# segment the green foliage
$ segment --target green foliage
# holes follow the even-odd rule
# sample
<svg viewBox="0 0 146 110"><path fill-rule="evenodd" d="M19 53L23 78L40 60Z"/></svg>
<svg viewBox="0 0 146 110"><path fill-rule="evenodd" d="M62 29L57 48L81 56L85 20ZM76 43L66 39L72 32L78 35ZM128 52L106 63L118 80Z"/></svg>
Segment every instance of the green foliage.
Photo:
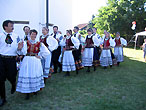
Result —
<svg viewBox="0 0 146 110"><path fill-rule="evenodd" d="M107 6L103 7L98 10L98 14L90 21L94 24L94 27L98 28L97 31L99 34L103 34L103 31L106 30L113 34L117 32L120 32L122 36L134 35L132 34L134 34L132 30L131 31L132 21L134 21L134 19L137 23L136 31L138 32L143 31L146 26L146 19L145 21L146 16L146 12L144 12L144 0L108 0Z"/></svg>

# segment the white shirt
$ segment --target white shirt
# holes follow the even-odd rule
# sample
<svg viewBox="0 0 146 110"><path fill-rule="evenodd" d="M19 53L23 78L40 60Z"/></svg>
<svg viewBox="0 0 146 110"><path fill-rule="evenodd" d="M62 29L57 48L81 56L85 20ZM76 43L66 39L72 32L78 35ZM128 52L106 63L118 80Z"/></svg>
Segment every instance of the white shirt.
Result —
<svg viewBox="0 0 146 110"><path fill-rule="evenodd" d="M123 37L122 39L119 35L119 38L116 37L116 38L114 38L114 42L115 40L116 39L119 39L120 37L121 44L125 46L127 46L127 42ZM117 42L115 42L115 43L116 43Z"/></svg>
<svg viewBox="0 0 146 110"><path fill-rule="evenodd" d="M48 36L47 40L46 41L48 45L48 48L51 52L58 48L58 41L54 38L52 36Z"/></svg>
<svg viewBox="0 0 146 110"><path fill-rule="evenodd" d="M79 49L80 42L79 41L77 38L72 36L73 37L69 36L68 36L64 39L62 39L62 41L60 43L61 46L65 46L66 44L66 39L69 39L71 37L71 40L74 45L74 48Z"/></svg>
<svg viewBox="0 0 146 110"><path fill-rule="evenodd" d="M19 36L12 32L13 33L9 33L13 41L11 44L7 44L5 41L6 37L8 33L4 32L2 33L0 33L0 53L1 55L12 56L16 56L17 54L18 43L20 40Z"/></svg>
<svg viewBox="0 0 146 110"><path fill-rule="evenodd" d="M60 42L63 38L62 33L61 35L58 31L56 34L56 37L55 39L58 39L59 40L58 44L60 47ZM51 35L54 39L54 34L55 35L53 32Z"/></svg>
<svg viewBox="0 0 146 110"><path fill-rule="evenodd" d="M39 51L38 56L40 56L42 58L46 58L50 53L50 52L47 48L43 43L41 43L40 48L40 53ZM27 44L25 41L23 47L21 50L17 50L17 53L20 55L26 55L27 53ZM35 40L28 40L33 44L37 43L37 41Z"/></svg>
<svg viewBox="0 0 146 110"><path fill-rule="evenodd" d="M98 47L100 45L100 41L97 37L92 35L90 36L88 34L88 38L91 38L92 36L92 38L94 45ZM86 38L87 38L87 37L86 36ZM86 39L85 38L85 40L86 40Z"/></svg>
<svg viewBox="0 0 146 110"><path fill-rule="evenodd" d="M78 32L74 34L74 38L75 37L79 40L81 44L84 44L85 42L85 38L82 36L81 36L79 32Z"/></svg>

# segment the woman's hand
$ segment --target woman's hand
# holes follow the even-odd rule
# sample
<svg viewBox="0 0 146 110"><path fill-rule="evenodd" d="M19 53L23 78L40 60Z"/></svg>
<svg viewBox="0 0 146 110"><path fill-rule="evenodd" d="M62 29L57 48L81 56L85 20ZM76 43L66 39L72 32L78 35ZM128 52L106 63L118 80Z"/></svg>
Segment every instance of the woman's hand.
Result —
<svg viewBox="0 0 146 110"><path fill-rule="evenodd" d="M41 57L37 55L35 55L36 58L41 59Z"/></svg>
<svg viewBox="0 0 146 110"><path fill-rule="evenodd" d="M18 44L18 48L20 51L23 47L23 43L24 45L23 41L19 43Z"/></svg>

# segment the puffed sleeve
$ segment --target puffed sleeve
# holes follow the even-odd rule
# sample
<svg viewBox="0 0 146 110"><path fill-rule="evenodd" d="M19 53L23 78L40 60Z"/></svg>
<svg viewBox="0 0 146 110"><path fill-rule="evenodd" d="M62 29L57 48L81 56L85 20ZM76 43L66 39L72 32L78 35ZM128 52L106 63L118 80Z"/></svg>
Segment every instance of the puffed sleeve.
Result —
<svg viewBox="0 0 146 110"><path fill-rule="evenodd" d="M115 47L115 42L111 37L109 42L111 47Z"/></svg>
<svg viewBox="0 0 146 110"><path fill-rule="evenodd" d="M50 52L47 48L43 43L41 43L40 50L40 51L38 55L39 56L42 58L42 57L45 58L49 55L50 55Z"/></svg>
<svg viewBox="0 0 146 110"><path fill-rule="evenodd" d="M71 37L71 40L74 45L75 48L78 49L79 49L80 42L79 41L76 37Z"/></svg>
<svg viewBox="0 0 146 110"><path fill-rule="evenodd" d="M60 46L65 46L66 44L66 38L63 38L60 42Z"/></svg>
<svg viewBox="0 0 146 110"><path fill-rule="evenodd" d="M127 42L124 38L120 38L121 42L122 45L127 46Z"/></svg>
<svg viewBox="0 0 146 110"><path fill-rule="evenodd" d="M27 43L25 42L23 42L23 48L21 50L17 49L17 54L20 55L26 55L27 53Z"/></svg>
<svg viewBox="0 0 146 110"><path fill-rule="evenodd" d="M54 38L51 36L50 35L47 39L48 48L51 52L56 49L58 48L58 41Z"/></svg>
<svg viewBox="0 0 146 110"><path fill-rule="evenodd" d="M99 39L95 36L94 35L92 39L94 43L94 45L98 47L100 44L100 39Z"/></svg>

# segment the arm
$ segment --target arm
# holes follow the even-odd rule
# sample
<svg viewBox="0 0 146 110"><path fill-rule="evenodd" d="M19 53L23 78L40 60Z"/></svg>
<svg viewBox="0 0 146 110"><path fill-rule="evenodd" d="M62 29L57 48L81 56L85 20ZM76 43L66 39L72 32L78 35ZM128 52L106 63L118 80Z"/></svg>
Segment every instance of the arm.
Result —
<svg viewBox="0 0 146 110"><path fill-rule="evenodd" d="M119 39L121 40L121 44L125 46L127 46L127 41L123 38Z"/></svg>
<svg viewBox="0 0 146 110"><path fill-rule="evenodd" d="M46 58L50 53L50 52L47 48L42 42L41 44L40 49L40 53L39 51L38 56L35 57L39 58Z"/></svg>
<svg viewBox="0 0 146 110"><path fill-rule="evenodd" d="M18 55L26 55L27 53L27 43L22 41L23 42L20 42L18 43L17 52Z"/></svg>
<svg viewBox="0 0 146 110"><path fill-rule="evenodd" d="M78 49L79 49L80 42L79 41L76 37L71 37L72 43L73 43L75 48Z"/></svg>
<svg viewBox="0 0 146 110"><path fill-rule="evenodd" d="M115 47L115 42L111 37L109 43L110 41L110 45L111 47Z"/></svg>
<svg viewBox="0 0 146 110"><path fill-rule="evenodd" d="M92 39L94 43L94 45L98 47L100 44L100 39L99 39L95 36L94 35Z"/></svg>
<svg viewBox="0 0 146 110"><path fill-rule="evenodd" d="M56 49L58 48L58 43L56 39L51 36L50 35L47 39L48 48L51 52Z"/></svg>

